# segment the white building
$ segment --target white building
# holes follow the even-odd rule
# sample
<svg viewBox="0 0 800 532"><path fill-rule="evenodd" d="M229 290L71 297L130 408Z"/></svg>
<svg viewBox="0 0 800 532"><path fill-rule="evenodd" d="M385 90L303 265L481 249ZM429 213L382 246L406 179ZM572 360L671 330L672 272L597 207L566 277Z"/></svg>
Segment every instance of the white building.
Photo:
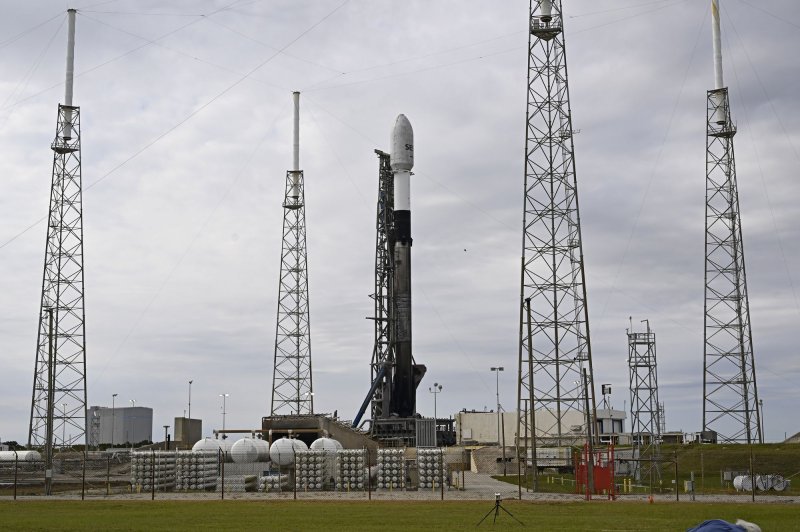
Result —
<svg viewBox="0 0 800 532"><path fill-rule="evenodd" d="M517 412L503 412L498 416L497 412L462 411L455 414L456 438L458 444L467 445L495 445L499 442L508 446L516 445L517 421ZM558 433L559 428L556 422L556 416L548 410L536 410L535 421L537 445L568 445L583 443L586 422L583 413L576 411L567 412L562 418L560 442ZM597 409L596 430L603 442L624 443L629 437L624 432L625 411Z"/></svg>
<svg viewBox="0 0 800 532"><path fill-rule="evenodd" d="M88 413L90 432L90 446L107 445L135 444L145 441L152 441L153 429L153 409L146 407L121 407L113 408L107 407L91 406Z"/></svg>

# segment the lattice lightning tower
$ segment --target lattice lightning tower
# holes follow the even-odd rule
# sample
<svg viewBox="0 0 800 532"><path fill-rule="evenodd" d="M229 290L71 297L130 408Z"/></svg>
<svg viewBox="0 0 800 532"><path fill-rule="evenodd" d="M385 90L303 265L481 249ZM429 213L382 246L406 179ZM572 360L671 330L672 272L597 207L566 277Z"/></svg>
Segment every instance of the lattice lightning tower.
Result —
<svg viewBox="0 0 800 532"><path fill-rule="evenodd" d="M703 431L717 431L717 440L721 442L763 443L760 419L752 338L733 143L736 127L731 118L728 90L723 84L720 29L720 14L717 0L712 0L712 20L715 73L715 89L707 92L706 216L704 350Z"/></svg>
<svg viewBox="0 0 800 532"><path fill-rule="evenodd" d="M287 172L285 192L281 258L274 363L271 415L291 415L314 414L313 397L307 259L304 189L303 171L299 169L299 92L294 92L294 148L293 169Z"/></svg>
<svg viewBox="0 0 800 532"><path fill-rule="evenodd" d="M75 10L68 10L68 41L65 103L58 108L56 135L51 147L53 154L52 176L37 344L28 443L29 447L49 446L65 447L87 444L86 415L87 390L86 384L82 194L80 136L80 108L72 104L74 61Z"/></svg>
<svg viewBox="0 0 800 532"><path fill-rule="evenodd" d="M536 438L558 444L570 444L586 437L588 416L593 419L595 407L592 365L573 143L573 132L569 96L561 0L532 0L530 7L525 183L520 320L518 412L524 412L526 402L531 403L536 423L533 430L525 416L518 416L518 434L526 447L528 434L535 430ZM526 303L529 299L531 319L527 320ZM586 383L583 379L584 368L587 374Z"/></svg>
<svg viewBox="0 0 800 532"><path fill-rule="evenodd" d="M630 378L631 424L631 431L634 449L634 458L642 460L659 458L661 434L661 406L658 399L657 364L656 355L656 335L650 328L649 321L644 319L647 324L646 332L633 332L632 327L627 331L628 345L628 361ZM637 480L660 481L660 468L656 462L634 462L634 478Z"/></svg>

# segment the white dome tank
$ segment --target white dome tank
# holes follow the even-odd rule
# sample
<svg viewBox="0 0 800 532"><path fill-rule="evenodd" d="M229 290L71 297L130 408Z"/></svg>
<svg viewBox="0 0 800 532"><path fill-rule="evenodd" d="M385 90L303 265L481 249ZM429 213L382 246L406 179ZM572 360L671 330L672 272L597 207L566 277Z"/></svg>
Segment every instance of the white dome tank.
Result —
<svg viewBox="0 0 800 532"><path fill-rule="evenodd" d="M295 452L303 451L307 451L309 448L307 444L301 440L297 439L292 439L291 441L294 448Z"/></svg>
<svg viewBox="0 0 800 532"><path fill-rule="evenodd" d="M257 461L259 453L254 439L249 438L243 438L234 443L231 448L231 455L234 462L239 463L252 463Z"/></svg>
<svg viewBox="0 0 800 532"><path fill-rule="evenodd" d="M28 462L43 460L41 454L37 451L0 451L0 462L15 462L13 461Z"/></svg>
<svg viewBox="0 0 800 532"><path fill-rule="evenodd" d="M192 448L192 452L200 452L219 451L221 447L221 442L225 440L220 440L212 438L207 437L200 440L195 443Z"/></svg>
<svg viewBox="0 0 800 532"><path fill-rule="evenodd" d="M342 450L343 448L342 444L338 441L330 438L323 437L317 439L310 445L310 449L315 450L323 450L327 452L334 453L339 450Z"/></svg>
<svg viewBox="0 0 800 532"><path fill-rule="evenodd" d="M274 463L280 466L288 466L293 464L294 458L294 446L292 442L294 441L287 438L279 438L273 442L270 448L269 453L270 460Z"/></svg>
<svg viewBox="0 0 800 532"><path fill-rule="evenodd" d="M219 452L221 449L225 454L225 460L228 462L232 461L231 451L233 443L225 439L219 439L207 437L200 440L193 445L192 450L194 452Z"/></svg>
<svg viewBox="0 0 800 532"><path fill-rule="evenodd" d="M269 460L269 453L270 449L269 444L265 441L261 439L252 439L253 442L258 452L257 462L265 462Z"/></svg>

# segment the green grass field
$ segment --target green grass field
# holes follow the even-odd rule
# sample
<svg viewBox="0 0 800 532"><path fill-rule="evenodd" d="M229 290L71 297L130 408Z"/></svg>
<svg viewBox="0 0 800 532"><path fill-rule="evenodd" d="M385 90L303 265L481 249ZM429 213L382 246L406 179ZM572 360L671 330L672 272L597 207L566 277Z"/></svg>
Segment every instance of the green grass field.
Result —
<svg viewBox="0 0 800 532"><path fill-rule="evenodd" d="M327 501L51 501L0 501L0 530L99 530L110 531L133 530L241 530L251 527L268 530L299 531L377 530L384 531L444 530L475 530L479 520L493 508L493 502L451 501L441 502ZM765 532L800 530L800 508L796 505L761 504L654 503L603 501L560 503L540 503L505 501L503 505L527 526L522 527L502 512L493 527L491 515L478 529L563 531L572 530L611 531L684 530L707 519L719 518L731 521L742 518L759 524Z"/></svg>

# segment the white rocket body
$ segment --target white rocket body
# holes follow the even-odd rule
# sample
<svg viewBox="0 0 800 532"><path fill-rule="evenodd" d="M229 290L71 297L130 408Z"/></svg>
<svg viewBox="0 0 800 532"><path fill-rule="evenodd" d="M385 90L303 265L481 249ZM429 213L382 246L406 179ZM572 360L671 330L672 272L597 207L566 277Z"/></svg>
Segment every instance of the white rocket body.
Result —
<svg viewBox="0 0 800 532"><path fill-rule="evenodd" d="M410 182L411 170L414 165L414 149L413 130L407 118L401 114L397 118L392 132L390 162L394 177L394 258L395 274L394 285L396 334L395 335L395 372L392 384L391 407L392 413L402 417L410 417L416 414L416 393L415 370L412 353L411 258L412 239L411 235Z"/></svg>

